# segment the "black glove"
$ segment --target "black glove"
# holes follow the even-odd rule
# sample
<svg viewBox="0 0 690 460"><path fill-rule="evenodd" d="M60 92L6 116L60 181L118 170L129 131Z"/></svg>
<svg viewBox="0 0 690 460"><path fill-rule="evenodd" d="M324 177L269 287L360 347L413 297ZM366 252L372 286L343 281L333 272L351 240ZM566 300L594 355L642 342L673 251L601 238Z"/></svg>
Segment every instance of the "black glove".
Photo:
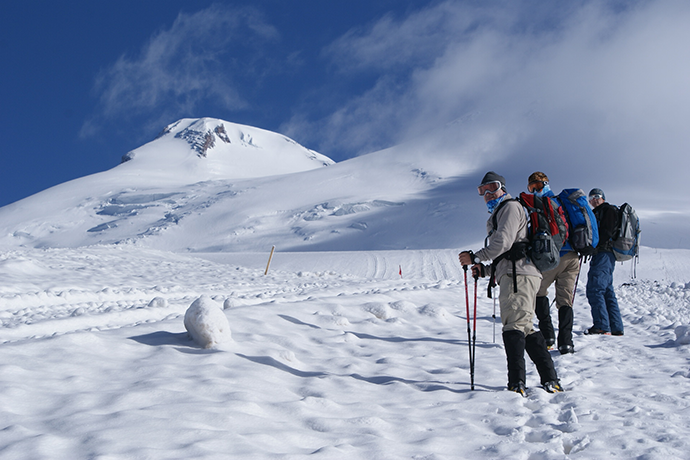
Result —
<svg viewBox="0 0 690 460"><path fill-rule="evenodd" d="M475 279L482 277L482 278L486 276L486 267L485 265L480 263L476 263L476 264L472 266L472 274Z"/></svg>
<svg viewBox="0 0 690 460"><path fill-rule="evenodd" d="M468 251L463 251L459 254L464 254L468 255L470 259L472 264L476 264L480 262L478 257L473 253L474 252L470 250ZM466 267L466 265L463 266Z"/></svg>

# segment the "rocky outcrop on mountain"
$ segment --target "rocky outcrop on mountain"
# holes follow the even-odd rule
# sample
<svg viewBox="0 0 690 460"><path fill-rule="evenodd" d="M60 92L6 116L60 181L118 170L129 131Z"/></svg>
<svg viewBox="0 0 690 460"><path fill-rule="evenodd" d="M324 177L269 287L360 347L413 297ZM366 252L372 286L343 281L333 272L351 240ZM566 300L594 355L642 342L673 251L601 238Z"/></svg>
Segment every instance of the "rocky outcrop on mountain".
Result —
<svg viewBox="0 0 690 460"><path fill-rule="evenodd" d="M216 144L216 139L229 144L231 141L227 134L224 124L218 124L215 128L202 131L198 130L194 124L179 132L175 136L176 138L183 139L188 142L194 151L196 151L198 156L206 158L208 150L212 149Z"/></svg>

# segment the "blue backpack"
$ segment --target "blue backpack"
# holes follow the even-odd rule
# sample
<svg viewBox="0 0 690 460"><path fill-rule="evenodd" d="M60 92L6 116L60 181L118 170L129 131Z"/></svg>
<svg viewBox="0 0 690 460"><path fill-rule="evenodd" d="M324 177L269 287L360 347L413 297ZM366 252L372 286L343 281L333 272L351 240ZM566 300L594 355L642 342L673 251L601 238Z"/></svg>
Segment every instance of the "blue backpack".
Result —
<svg viewBox="0 0 690 460"><path fill-rule="evenodd" d="M579 254L586 256L593 254L599 242L599 234L597 222L592 210L588 202L587 197L581 189L572 188L570 189L564 189L558 196L560 202L565 211L569 227L568 246Z"/></svg>

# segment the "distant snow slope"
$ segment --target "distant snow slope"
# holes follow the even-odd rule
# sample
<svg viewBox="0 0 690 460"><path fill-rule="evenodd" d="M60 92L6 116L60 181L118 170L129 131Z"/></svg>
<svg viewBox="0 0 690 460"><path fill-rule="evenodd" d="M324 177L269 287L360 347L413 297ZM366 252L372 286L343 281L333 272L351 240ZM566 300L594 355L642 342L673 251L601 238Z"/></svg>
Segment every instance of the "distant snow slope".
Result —
<svg viewBox="0 0 690 460"><path fill-rule="evenodd" d="M333 250L435 248L451 247L482 240L483 227L476 224L485 210L480 200L473 200L475 178L462 177L473 170L461 155L441 156L412 149L391 149L335 164L326 157L303 147L281 135L213 119L186 120L169 125L157 139L124 156L124 163L110 170L65 183L0 209L0 248L27 247L78 247L95 244L134 242L145 247L176 251L262 251L274 244L283 250ZM468 218L471 223L472 233L463 227Z"/></svg>
<svg viewBox="0 0 690 460"><path fill-rule="evenodd" d="M457 149L440 148L433 143L433 132L424 139L334 164L331 160L277 133L209 118L184 119L170 125L155 140L125 155L122 164L107 171L67 182L0 209L0 248L82 247L97 244L134 243L142 247L179 252L246 252L265 251L275 244L281 251L333 251L466 248L480 248L485 236L486 209L475 188L482 175L491 168L506 176L526 177L540 165L519 164L519 159L496 158L492 151L501 152L502 139L491 136L467 143L458 138ZM623 196L636 208L642 220L642 242L651 247L690 247L687 214L662 212L656 210L656 201L645 204L632 183L629 191L611 191L612 196ZM587 179L568 178L567 183L553 185L556 190L568 187L588 188ZM508 190L515 196L527 185L514 179L508 182Z"/></svg>

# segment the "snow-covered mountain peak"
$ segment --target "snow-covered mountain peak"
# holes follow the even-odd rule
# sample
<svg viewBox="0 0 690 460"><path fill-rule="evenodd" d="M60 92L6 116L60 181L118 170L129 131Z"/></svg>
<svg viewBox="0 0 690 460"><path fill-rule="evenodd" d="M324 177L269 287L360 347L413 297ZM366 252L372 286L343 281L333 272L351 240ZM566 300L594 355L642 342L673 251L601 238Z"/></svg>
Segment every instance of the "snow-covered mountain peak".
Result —
<svg viewBox="0 0 690 460"><path fill-rule="evenodd" d="M179 168L183 174L193 173L211 179L221 178L228 179L262 177L304 171L335 164L330 158L302 146L288 137L262 129L211 118L183 119L169 125L151 142L124 155L122 161L127 168L146 169L165 169L169 174Z"/></svg>

